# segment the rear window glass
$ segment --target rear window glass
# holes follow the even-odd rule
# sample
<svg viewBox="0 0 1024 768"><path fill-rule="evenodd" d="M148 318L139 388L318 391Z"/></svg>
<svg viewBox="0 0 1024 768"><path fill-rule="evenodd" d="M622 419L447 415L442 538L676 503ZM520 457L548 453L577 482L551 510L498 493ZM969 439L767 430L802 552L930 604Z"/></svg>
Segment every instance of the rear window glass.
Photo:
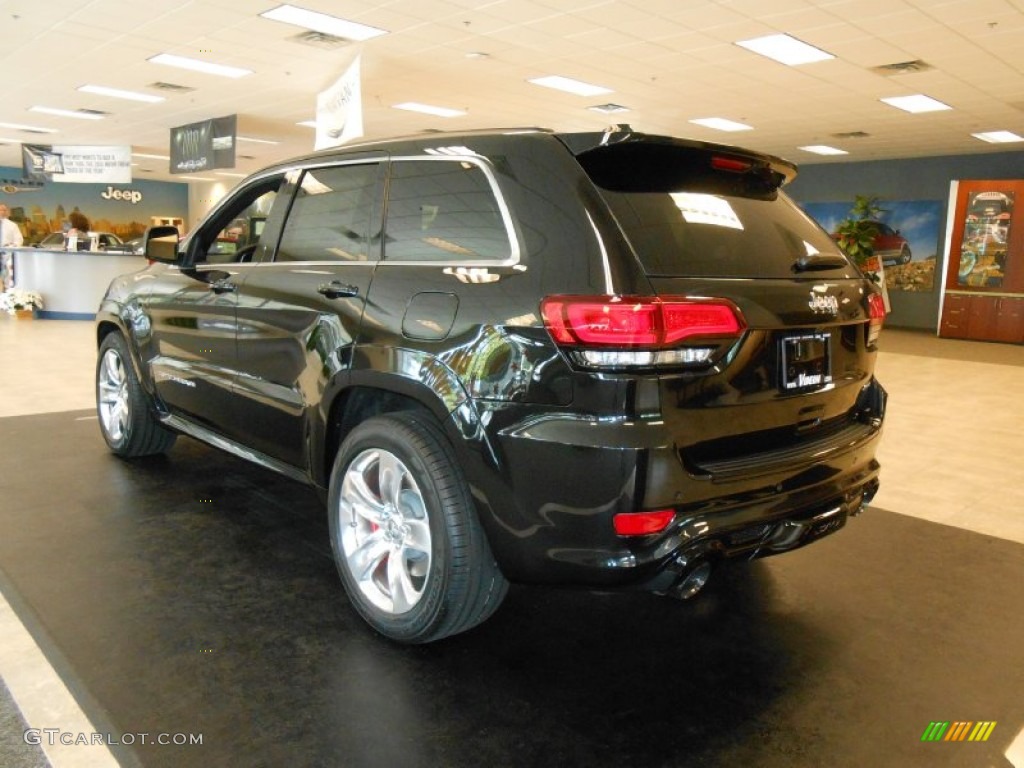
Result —
<svg viewBox="0 0 1024 768"><path fill-rule="evenodd" d="M796 261L821 254L842 257L838 247L824 231L777 189L784 176L757 155L662 143L639 142L602 147L583 153L576 158L603 195L632 244L646 272L651 275L742 278L753 277L794 277ZM854 271L848 266L821 270L833 276Z"/></svg>
<svg viewBox="0 0 1024 768"><path fill-rule="evenodd" d="M716 277L794 277L796 260L817 254L840 254L831 238L784 195L769 201L694 192L612 192L601 190L648 274L670 276ZM849 271L845 268L826 272Z"/></svg>

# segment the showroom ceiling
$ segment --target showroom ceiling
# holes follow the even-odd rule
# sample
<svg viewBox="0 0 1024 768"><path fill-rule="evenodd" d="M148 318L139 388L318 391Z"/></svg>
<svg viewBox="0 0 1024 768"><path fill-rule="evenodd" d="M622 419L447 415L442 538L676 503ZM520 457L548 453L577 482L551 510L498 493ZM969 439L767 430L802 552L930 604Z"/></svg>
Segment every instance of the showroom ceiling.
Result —
<svg viewBox="0 0 1024 768"><path fill-rule="evenodd" d="M1024 143L988 144L971 134L1005 130L1024 136L1024 0L389 0L294 0L294 5L370 25L388 33L363 42L301 41L302 28L259 16L281 4L269 0L0 0L0 165L21 166L19 143L132 145L137 154L167 155L170 127L237 112L240 136L278 143L239 142L237 173L248 173L272 161L312 150L314 130L295 124L314 117L316 94L334 82L361 52L365 134L371 138L441 129L538 126L561 130L596 130L621 121L641 130L749 146L806 163L834 161L799 148L824 144L848 152L837 159L851 161L1024 149ZM784 32L835 57L796 66L784 65L739 46L737 42ZM162 52L248 69L253 73L235 80L148 62ZM528 81L553 74L605 87L609 92L587 97L541 87ZM879 99L924 94L951 108L922 114L906 113ZM163 96L165 101L149 104L78 91L85 84ZM136 178L171 179L165 159L137 157ZM394 109L403 102L420 102L466 113L447 119ZM753 129L729 134L689 122L713 116L749 125ZM35 106L106 113L100 120L86 120L31 111ZM612 102L630 111L607 115L588 108ZM56 133L33 133L17 126L53 129ZM186 90L163 90L159 82Z"/></svg>

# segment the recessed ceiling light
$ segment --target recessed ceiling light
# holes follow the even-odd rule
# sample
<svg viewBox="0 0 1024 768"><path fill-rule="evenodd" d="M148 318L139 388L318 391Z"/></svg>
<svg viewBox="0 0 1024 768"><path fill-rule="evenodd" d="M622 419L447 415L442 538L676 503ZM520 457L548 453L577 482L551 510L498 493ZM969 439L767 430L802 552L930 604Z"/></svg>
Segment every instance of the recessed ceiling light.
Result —
<svg viewBox="0 0 1024 768"><path fill-rule="evenodd" d="M251 70L208 62L170 54L159 54L148 59L149 62L210 74L233 78L239 78L253 73Z"/></svg>
<svg viewBox="0 0 1024 768"><path fill-rule="evenodd" d="M393 105L393 108L448 118L463 116L466 112L458 110L412 102L407 102Z"/></svg>
<svg viewBox="0 0 1024 768"><path fill-rule="evenodd" d="M831 54L786 34L777 34L736 42L737 45L784 64L792 66L836 58Z"/></svg>
<svg viewBox="0 0 1024 768"><path fill-rule="evenodd" d="M717 130L732 132L748 130L753 130L752 126L718 117L707 118L693 119L688 122Z"/></svg>
<svg viewBox="0 0 1024 768"><path fill-rule="evenodd" d="M131 156L145 158L166 160L170 160L170 156L166 155L156 154L149 154L145 153L133 152Z"/></svg>
<svg viewBox="0 0 1024 768"><path fill-rule="evenodd" d="M352 40L361 41L387 34L386 30L381 29L321 13L316 12L285 4L260 14L262 17Z"/></svg>
<svg viewBox="0 0 1024 768"><path fill-rule="evenodd" d="M607 114L611 114L631 111L629 108L624 106L613 103L604 104L588 107L589 110Z"/></svg>
<svg viewBox="0 0 1024 768"><path fill-rule="evenodd" d="M55 133L59 132L57 129L45 128L21 124L0 122L0 127L5 128L9 128L15 130L20 130L37 133Z"/></svg>
<svg viewBox="0 0 1024 768"><path fill-rule="evenodd" d="M809 145L799 147L801 150L821 155L845 155L849 153L846 151L826 145Z"/></svg>
<svg viewBox="0 0 1024 768"><path fill-rule="evenodd" d="M277 145L281 142L270 140L260 139L256 138L240 136L235 136L236 140L242 142L256 143L261 144L273 145Z"/></svg>
<svg viewBox="0 0 1024 768"><path fill-rule="evenodd" d="M80 119L97 120L103 119L103 115L90 111L80 111L55 108L40 106L29 107L29 111L53 115Z"/></svg>
<svg viewBox="0 0 1024 768"><path fill-rule="evenodd" d="M885 98L879 100L889 105L907 112L914 113L920 113L936 111L949 110L953 108L946 104L921 94L916 94L908 96Z"/></svg>
<svg viewBox="0 0 1024 768"><path fill-rule="evenodd" d="M111 88L97 85L88 84L80 87L76 90L82 92L129 100L151 103L158 103L164 101L164 97Z"/></svg>
<svg viewBox="0 0 1024 768"><path fill-rule="evenodd" d="M529 79L528 82L545 87L563 91L582 96L594 96L614 92L606 87L599 86L560 76L546 76L538 78Z"/></svg>
<svg viewBox="0 0 1024 768"><path fill-rule="evenodd" d="M973 133L972 136L986 142L993 143L1010 143L1024 141L1024 137L1010 131L1001 130L1003 131L997 131Z"/></svg>

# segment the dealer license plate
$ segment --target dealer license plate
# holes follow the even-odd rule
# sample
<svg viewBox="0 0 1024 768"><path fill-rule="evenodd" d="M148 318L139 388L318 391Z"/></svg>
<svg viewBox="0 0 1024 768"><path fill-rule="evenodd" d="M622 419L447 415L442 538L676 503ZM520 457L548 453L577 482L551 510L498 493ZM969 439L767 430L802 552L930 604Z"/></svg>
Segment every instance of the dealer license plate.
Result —
<svg viewBox="0 0 1024 768"><path fill-rule="evenodd" d="M831 357L830 347L831 339L829 333L819 332L810 332L805 334L785 336L781 340L781 377L783 389L787 391L820 388L832 382Z"/></svg>

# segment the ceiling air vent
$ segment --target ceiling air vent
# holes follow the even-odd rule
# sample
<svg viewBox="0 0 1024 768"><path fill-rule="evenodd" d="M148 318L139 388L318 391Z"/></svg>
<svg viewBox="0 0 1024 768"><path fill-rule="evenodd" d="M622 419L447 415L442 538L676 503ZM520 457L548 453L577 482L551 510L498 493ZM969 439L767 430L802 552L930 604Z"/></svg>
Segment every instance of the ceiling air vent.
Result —
<svg viewBox="0 0 1024 768"><path fill-rule="evenodd" d="M932 70L934 67L921 60L913 60L911 61L901 62L872 67L871 71L884 76L891 76L913 74Z"/></svg>
<svg viewBox="0 0 1024 768"><path fill-rule="evenodd" d="M853 139L866 138L870 136L869 133L862 131L851 131L847 132L842 132L831 134L832 138L843 139Z"/></svg>
<svg viewBox="0 0 1024 768"><path fill-rule="evenodd" d="M195 88L159 81L149 84L147 87L163 91L179 93L184 93L194 91Z"/></svg>
<svg viewBox="0 0 1024 768"><path fill-rule="evenodd" d="M352 41L350 39L332 35L314 30L308 30L290 38L291 40L299 43L316 47L323 49L334 49L349 45Z"/></svg>
<svg viewBox="0 0 1024 768"><path fill-rule="evenodd" d="M100 116L105 116L111 113L99 110L80 108L76 110L76 112L84 114Z"/></svg>

